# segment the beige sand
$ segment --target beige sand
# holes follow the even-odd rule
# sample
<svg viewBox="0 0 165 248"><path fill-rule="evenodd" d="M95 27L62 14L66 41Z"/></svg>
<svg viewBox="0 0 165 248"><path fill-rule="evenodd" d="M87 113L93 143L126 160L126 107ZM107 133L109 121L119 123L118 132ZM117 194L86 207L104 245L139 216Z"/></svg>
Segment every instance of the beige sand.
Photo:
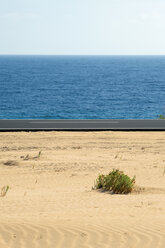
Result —
<svg viewBox="0 0 165 248"><path fill-rule="evenodd" d="M0 188L6 185L11 186L5 197L0 197L0 248L25 247L63 248L82 247L127 247L154 248L165 247L165 132L38 132L34 133L28 132L0 133ZM95 180L99 173L107 173L114 168L118 168L132 177L136 174L136 184L145 189L140 193L132 193L128 195L113 195L92 190ZM41 157L36 157L41 150Z"/></svg>

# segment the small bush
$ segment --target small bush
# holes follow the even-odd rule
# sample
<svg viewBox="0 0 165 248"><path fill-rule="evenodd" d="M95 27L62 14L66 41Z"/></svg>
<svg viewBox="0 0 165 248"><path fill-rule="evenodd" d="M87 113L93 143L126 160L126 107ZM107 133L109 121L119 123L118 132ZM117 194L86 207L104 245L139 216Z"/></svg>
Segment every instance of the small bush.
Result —
<svg viewBox="0 0 165 248"><path fill-rule="evenodd" d="M9 186L7 185L8 186L3 186L1 190L1 195L0 196L2 197L6 196L7 191L9 190Z"/></svg>
<svg viewBox="0 0 165 248"><path fill-rule="evenodd" d="M112 193L119 194L126 194L130 193L133 189L133 187L135 183L135 176L131 179L130 177L126 175L121 171L113 169L114 170L107 175L103 175L103 174L98 176L97 181L96 179L95 189L101 189L109 191Z"/></svg>
<svg viewBox="0 0 165 248"><path fill-rule="evenodd" d="M165 115L158 115L158 118L161 119L165 119Z"/></svg>

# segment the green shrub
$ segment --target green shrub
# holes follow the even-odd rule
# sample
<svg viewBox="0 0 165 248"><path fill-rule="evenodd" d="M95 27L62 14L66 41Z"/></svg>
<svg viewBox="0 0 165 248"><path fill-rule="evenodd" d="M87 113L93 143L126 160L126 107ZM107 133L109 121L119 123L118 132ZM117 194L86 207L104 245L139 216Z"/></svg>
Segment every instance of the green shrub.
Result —
<svg viewBox="0 0 165 248"><path fill-rule="evenodd" d="M109 191L112 193L119 194L125 194L130 193L133 189L135 182L135 176L131 179L130 177L126 175L121 171L113 169L114 170L107 175L99 175L97 179L96 180L95 189L101 189Z"/></svg>
<svg viewBox="0 0 165 248"><path fill-rule="evenodd" d="M7 191L9 190L9 186L7 185L8 186L4 186L2 187L0 196L2 197L6 196Z"/></svg>
<svg viewBox="0 0 165 248"><path fill-rule="evenodd" d="M161 119L165 119L165 115L158 115L158 118Z"/></svg>

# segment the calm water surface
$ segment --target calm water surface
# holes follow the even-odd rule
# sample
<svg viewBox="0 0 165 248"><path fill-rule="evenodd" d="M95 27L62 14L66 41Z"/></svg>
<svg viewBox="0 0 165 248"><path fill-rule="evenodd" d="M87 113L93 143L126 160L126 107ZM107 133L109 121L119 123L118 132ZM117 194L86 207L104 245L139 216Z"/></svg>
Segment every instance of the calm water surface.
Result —
<svg viewBox="0 0 165 248"><path fill-rule="evenodd" d="M0 56L0 119L96 119L156 119L158 114L163 114L165 105L165 56Z"/></svg>

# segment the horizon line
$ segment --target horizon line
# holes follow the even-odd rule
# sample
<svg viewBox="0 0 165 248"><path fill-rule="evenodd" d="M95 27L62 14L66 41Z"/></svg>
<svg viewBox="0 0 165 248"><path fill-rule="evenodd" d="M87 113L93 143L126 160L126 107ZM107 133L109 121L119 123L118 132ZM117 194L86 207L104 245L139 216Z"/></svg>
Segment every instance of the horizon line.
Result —
<svg viewBox="0 0 165 248"><path fill-rule="evenodd" d="M0 56L165 56L165 54L0 54Z"/></svg>

